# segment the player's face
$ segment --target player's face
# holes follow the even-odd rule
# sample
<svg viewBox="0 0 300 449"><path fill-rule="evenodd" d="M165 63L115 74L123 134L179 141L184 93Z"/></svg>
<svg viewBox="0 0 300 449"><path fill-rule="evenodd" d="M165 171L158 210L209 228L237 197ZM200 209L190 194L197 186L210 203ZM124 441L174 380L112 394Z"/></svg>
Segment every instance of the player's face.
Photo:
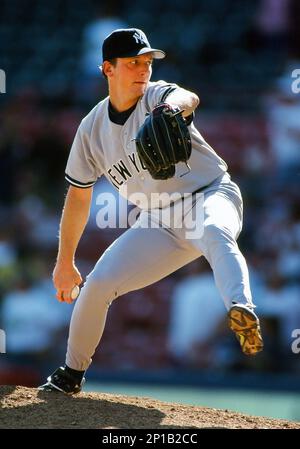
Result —
<svg viewBox="0 0 300 449"><path fill-rule="evenodd" d="M151 53L128 58L118 58L115 66L112 70L112 75L110 78L111 83L120 91L126 95L131 97L138 98L144 93L152 73L152 66L153 58Z"/></svg>

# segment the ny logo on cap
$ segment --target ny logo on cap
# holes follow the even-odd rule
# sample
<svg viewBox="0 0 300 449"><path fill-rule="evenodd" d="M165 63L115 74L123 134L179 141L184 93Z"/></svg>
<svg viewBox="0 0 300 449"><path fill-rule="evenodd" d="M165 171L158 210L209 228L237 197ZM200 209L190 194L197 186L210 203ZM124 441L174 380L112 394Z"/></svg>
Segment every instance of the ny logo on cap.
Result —
<svg viewBox="0 0 300 449"><path fill-rule="evenodd" d="M140 33L138 33L137 31L133 34L134 40L135 38L136 43L146 44L147 46L147 42L144 36Z"/></svg>

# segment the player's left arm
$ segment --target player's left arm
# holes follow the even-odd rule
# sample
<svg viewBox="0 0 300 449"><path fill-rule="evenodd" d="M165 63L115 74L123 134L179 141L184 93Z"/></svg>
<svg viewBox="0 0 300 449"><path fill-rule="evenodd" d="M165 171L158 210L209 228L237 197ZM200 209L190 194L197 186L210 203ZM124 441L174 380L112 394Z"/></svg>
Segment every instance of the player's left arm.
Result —
<svg viewBox="0 0 300 449"><path fill-rule="evenodd" d="M169 105L177 106L181 109L185 111L182 112L183 117L187 117L191 115L197 107L199 105L200 101L199 97L194 93L185 89L181 88L177 88L171 92L166 98L165 100Z"/></svg>

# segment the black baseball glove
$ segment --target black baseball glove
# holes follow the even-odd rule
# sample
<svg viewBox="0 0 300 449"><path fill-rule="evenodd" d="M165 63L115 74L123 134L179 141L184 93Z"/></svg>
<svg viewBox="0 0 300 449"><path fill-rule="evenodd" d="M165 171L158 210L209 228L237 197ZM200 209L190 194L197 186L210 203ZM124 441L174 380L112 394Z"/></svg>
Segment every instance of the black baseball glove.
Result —
<svg viewBox="0 0 300 449"><path fill-rule="evenodd" d="M139 130L135 140L139 157L154 179L164 180L173 177L175 173L175 164L179 162L185 162L188 166L187 162L191 155L191 139L186 120L182 116L179 108L175 108L165 102L157 105L147 117L144 123Z"/></svg>

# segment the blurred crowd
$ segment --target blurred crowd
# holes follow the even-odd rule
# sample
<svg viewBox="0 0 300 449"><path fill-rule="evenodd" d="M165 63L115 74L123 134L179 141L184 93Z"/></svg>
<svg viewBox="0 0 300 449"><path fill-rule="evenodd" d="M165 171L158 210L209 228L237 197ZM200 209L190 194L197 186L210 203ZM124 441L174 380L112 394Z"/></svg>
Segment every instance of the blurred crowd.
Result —
<svg viewBox="0 0 300 449"><path fill-rule="evenodd" d="M239 243L248 263L253 294L262 325L266 350L254 359L243 356L233 335L227 327L225 310L206 260L199 259L152 286L125 295L112 304L102 342L94 357L93 367L108 370L149 370L172 369L275 372L300 373L299 355L292 353L292 331L300 327L300 96L292 91L292 71L300 66L300 2L296 0L262 0L239 2L233 0L187 1L168 0L104 2L53 1L47 5L43 2L29 1L26 9L23 2L4 0L0 21L0 66L7 74L7 93L0 96L0 328L6 331L7 353L0 358L0 381L5 382L33 383L40 377L40 367L63 363L72 306L56 302L51 277L56 257L59 221L67 186L64 180L64 171L71 144L81 119L107 92L107 86L99 71L102 39L114 28L132 26L141 28L146 32L152 45L167 50L167 59L154 65L153 79L165 79L194 90L202 100L195 117L195 124L208 142L227 162L232 179L240 185L244 200L244 226ZM104 179L100 179L94 189L90 220L77 252L77 264L83 276L87 275L104 250L125 229L99 229L96 223L98 194L112 189ZM22 372L11 368L22 363Z"/></svg>

